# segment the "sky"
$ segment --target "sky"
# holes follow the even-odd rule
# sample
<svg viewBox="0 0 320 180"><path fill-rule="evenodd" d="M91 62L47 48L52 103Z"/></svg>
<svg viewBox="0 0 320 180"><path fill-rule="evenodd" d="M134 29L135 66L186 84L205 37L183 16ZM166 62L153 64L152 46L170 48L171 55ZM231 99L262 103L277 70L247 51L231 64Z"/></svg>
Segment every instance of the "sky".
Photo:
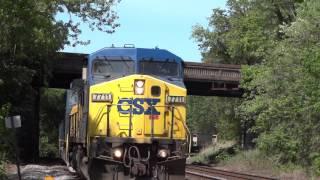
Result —
<svg viewBox="0 0 320 180"><path fill-rule="evenodd" d="M191 38L193 26L199 24L207 28L208 18L212 13L212 9L217 8L225 8L226 0L122 0L115 8L119 17L118 21L120 25L113 34L109 34L97 31L91 31L85 24L81 26L82 33L79 39L86 40L91 40L90 44L86 46L77 45L76 47L66 46L63 51L66 52L91 53L105 47L109 47L113 44L117 47L123 47L124 44L134 44L135 47L144 48L153 48L157 47L161 49L166 49L179 56L184 60L200 62L201 60L201 55L196 42Z"/></svg>

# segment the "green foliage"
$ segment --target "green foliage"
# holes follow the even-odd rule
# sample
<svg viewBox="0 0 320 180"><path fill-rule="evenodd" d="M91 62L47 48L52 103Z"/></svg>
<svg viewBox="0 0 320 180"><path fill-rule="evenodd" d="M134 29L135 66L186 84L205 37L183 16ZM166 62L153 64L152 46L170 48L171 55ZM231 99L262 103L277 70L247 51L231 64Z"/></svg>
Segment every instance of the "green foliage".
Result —
<svg viewBox="0 0 320 180"><path fill-rule="evenodd" d="M0 155L0 179L4 180L7 179L6 173L5 171L6 159L5 154L1 152Z"/></svg>
<svg viewBox="0 0 320 180"><path fill-rule="evenodd" d="M253 170L258 170L256 171L262 170L267 171L269 170L274 171L278 166L278 164L276 160L271 156L265 154L257 150L249 150L247 151L238 151L235 155L230 157L219 163L220 166L224 166L229 167L229 166L237 168L239 172L239 170L246 170L244 171Z"/></svg>
<svg viewBox="0 0 320 180"><path fill-rule="evenodd" d="M244 0L229 0L227 3L227 10L214 9L212 15L209 19L209 28L204 28L198 25L194 27L193 36L199 44L200 50L202 50L203 58L206 61L220 63L247 64L255 64L263 61L271 48L274 46L273 40L281 38L281 34L277 30L280 24L289 22L293 17L294 15L292 10L295 8L292 1L286 1L286 0L273 2L273 1L256 0L252 1Z"/></svg>
<svg viewBox="0 0 320 180"><path fill-rule="evenodd" d="M11 104L6 104L1 107L0 108L0 144L0 160L6 160L2 158L6 157L5 156L5 153L11 150L11 145L8 143L13 141L13 137L12 135L5 126L5 117L7 117L9 113L10 105Z"/></svg>
<svg viewBox="0 0 320 180"><path fill-rule="evenodd" d="M297 155L298 151L298 145L299 141L291 138L289 135L284 132L284 129L280 129L283 127L277 127L277 129L273 129L271 134L265 133L260 134L259 140L258 143L259 148L264 152L269 155L273 155L276 154L279 159L278 160L278 161L283 163L292 162L296 162Z"/></svg>
<svg viewBox="0 0 320 180"><path fill-rule="evenodd" d="M48 89L42 88L41 100L40 123L40 157L57 157L58 147L58 142L59 124L65 117L65 90L59 89Z"/></svg>
<svg viewBox="0 0 320 180"><path fill-rule="evenodd" d="M47 136L42 135L40 138L40 157L53 158L58 158L58 154L59 148L58 150L57 142L49 142L49 137ZM52 138L51 136L50 138Z"/></svg>
<svg viewBox="0 0 320 180"><path fill-rule="evenodd" d="M85 45L89 42L78 38L81 33L80 24L85 23L92 29L97 29L111 34L120 25L116 22L117 16L113 9L114 5L120 2L115 0L103 1L58 0L19 0L0 0L0 83L0 107L6 104L12 104L7 112L11 115L18 114L22 116L23 124L22 128L18 131L19 139L19 145L22 146L22 152L26 158L36 159L38 149L39 121L37 113L40 108L38 104L40 93L39 87L47 85L47 80L51 73L51 65L50 61L55 57L57 51L62 50L65 45L76 45L81 44ZM57 19L62 14L68 18Z"/></svg>
<svg viewBox="0 0 320 180"><path fill-rule="evenodd" d="M207 28L202 27L198 25L194 27L192 36L198 43L203 57L203 61L209 63L244 64L255 64L265 62L267 58L273 50L278 40L284 37L280 30L280 25L290 22L294 17L295 4L291 1L272 1L256 0L252 1L244 0L228 0L226 10L218 9L214 9L212 14L209 18L209 24ZM239 139L242 128L246 127L246 123L252 124L252 118L257 112L256 110L265 108L263 103L250 109L251 112L250 117L247 113L236 114L236 109L242 101L228 98L206 98L197 97L189 101L190 105L188 109L188 117L189 125L194 129L206 133L218 132L225 139ZM263 92L263 89L250 81L264 81L262 74L260 79L256 79L256 74L267 73L260 69L258 65L257 66L244 68L243 84L243 88L256 91L249 95L251 99L255 94ZM230 115L227 115L226 111L230 111Z"/></svg>
<svg viewBox="0 0 320 180"><path fill-rule="evenodd" d="M4 134L6 132L5 123L5 119L8 115L9 107L10 109L10 104L6 104L1 107L0 108L0 123L1 121L0 126L0 134Z"/></svg>
<svg viewBox="0 0 320 180"><path fill-rule="evenodd" d="M318 152L316 153L311 154L311 156L310 156L312 160L312 167L316 175L320 176L320 153Z"/></svg>
<svg viewBox="0 0 320 180"><path fill-rule="evenodd" d="M311 174L306 171L306 167L304 167L290 163L284 165L278 161L278 155L268 155L256 149L253 150L239 151L234 155L219 163L219 166L221 166L225 169L248 173L263 175L269 177L273 177L277 179L319 179Z"/></svg>
<svg viewBox="0 0 320 180"><path fill-rule="evenodd" d="M319 115L319 81L317 77L320 72L318 66L319 60L318 51L319 47L317 42L313 38L319 35L320 31L314 24L318 22L314 19L320 15L317 9L320 5L317 1L309 1L302 4L302 6L298 9L297 20L290 25L283 27L283 31L288 38L277 43L276 47L266 63L258 67L260 72L251 77L249 72L244 72L245 79L253 79L243 83L250 91L247 95L247 101L240 106L239 110L240 114L248 120L254 120L255 124L253 130L261 134L257 140L260 149L271 154L277 154L281 162L287 162L301 163L304 165L310 165L312 161L309 154L319 150L319 136L318 132L320 125L318 121Z"/></svg>
<svg viewBox="0 0 320 180"><path fill-rule="evenodd" d="M258 135L257 146L261 152L267 155L273 155L278 162L284 164L296 164L306 167L312 167L315 172L319 172L319 156L315 155L320 151L320 121L320 82L319 78L320 70L320 46L319 42L320 32L319 26L320 4L318 0L298 1L281 0L277 1L250 0L228 0L227 10L215 9L210 19L209 28L195 27L193 34L198 42L205 61L210 62L248 64L252 66L243 66L241 87L246 90L242 103L235 111L242 124L252 124L250 131Z"/></svg>
<svg viewBox="0 0 320 180"><path fill-rule="evenodd" d="M227 159L233 154L236 152L235 143L231 141L227 141L225 142L221 142L215 145L213 145L201 150L201 152L194 156L188 159L187 162L189 164L204 164L208 165L213 163L217 163Z"/></svg>
<svg viewBox="0 0 320 180"><path fill-rule="evenodd" d="M187 109L188 107L187 115L187 123L193 133L198 133L211 135L214 134L218 134L218 139L231 140L235 140L239 137L240 129L239 121L236 117L234 110L236 106L238 106L240 101L237 99L231 99L220 97L210 97L192 96L188 96L187 103Z"/></svg>
<svg viewBox="0 0 320 180"><path fill-rule="evenodd" d="M1 134L0 141L0 179L6 179L5 166L7 158L6 159L5 153L8 149L8 147L5 143L5 142L10 139L7 138L10 136L6 136L9 134L6 131L4 120L4 119L8 114L9 105L7 104L0 108L0 136ZM6 138L6 139L4 138L5 136Z"/></svg>

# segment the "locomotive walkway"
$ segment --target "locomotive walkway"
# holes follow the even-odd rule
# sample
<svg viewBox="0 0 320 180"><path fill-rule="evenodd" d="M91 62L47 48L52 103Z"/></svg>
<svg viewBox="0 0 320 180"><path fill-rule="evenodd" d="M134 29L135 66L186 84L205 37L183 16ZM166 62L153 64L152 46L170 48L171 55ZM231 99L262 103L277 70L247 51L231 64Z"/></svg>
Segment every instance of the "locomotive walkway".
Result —
<svg viewBox="0 0 320 180"><path fill-rule="evenodd" d="M240 97L242 94L242 90L239 86L241 78L241 66L239 65L208 64L204 63L186 62L184 64L184 81L189 95L216 96L223 96ZM69 85L73 79L81 78L82 68L85 61L87 54L71 53L60 53L58 57L52 61L53 70L51 78L49 82L49 87L56 88L69 88Z"/></svg>

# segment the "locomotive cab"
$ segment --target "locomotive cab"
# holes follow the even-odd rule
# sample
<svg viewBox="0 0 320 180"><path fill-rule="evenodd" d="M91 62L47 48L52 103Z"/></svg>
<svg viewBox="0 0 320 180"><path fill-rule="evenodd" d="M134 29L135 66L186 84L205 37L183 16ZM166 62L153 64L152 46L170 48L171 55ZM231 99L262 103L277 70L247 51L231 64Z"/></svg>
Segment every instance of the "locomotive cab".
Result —
<svg viewBox="0 0 320 180"><path fill-rule="evenodd" d="M158 49L126 48L106 48L89 55L87 64L86 83L80 88L74 88L81 91L83 96L83 103L74 107L70 107L69 117L73 117L76 112L80 111L79 122L85 122L85 128L79 128L83 135L82 141L73 141L68 149L73 149L71 159L76 159L76 168L80 169L79 157L88 159L89 175L91 179L125 179L131 177L142 178L175 179L184 179L185 163L185 154L189 148L188 142L189 134L186 124L186 91L183 81L182 59L166 50ZM78 126L71 126L73 131ZM68 121L78 122L72 119Z"/></svg>

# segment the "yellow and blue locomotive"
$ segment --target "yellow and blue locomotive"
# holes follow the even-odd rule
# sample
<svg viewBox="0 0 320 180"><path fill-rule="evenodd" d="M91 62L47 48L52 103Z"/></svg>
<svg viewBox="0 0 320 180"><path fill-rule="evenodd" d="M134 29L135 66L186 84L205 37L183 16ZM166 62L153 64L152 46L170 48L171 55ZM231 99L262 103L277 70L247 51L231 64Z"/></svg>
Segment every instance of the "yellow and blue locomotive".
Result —
<svg viewBox="0 0 320 180"><path fill-rule="evenodd" d="M67 94L66 117L61 127L60 150L61 157L71 166L89 179L93 180L104 179L126 179L130 178L143 179L184 179L185 169L185 154L189 149L189 133L186 124L186 89L183 82L183 62L181 58L166 50L156 48L150 49L129 47L118 48L113 47L102 49L89 55L86 61L86 66L83 70L83 80L74 80Z"/></svg>

